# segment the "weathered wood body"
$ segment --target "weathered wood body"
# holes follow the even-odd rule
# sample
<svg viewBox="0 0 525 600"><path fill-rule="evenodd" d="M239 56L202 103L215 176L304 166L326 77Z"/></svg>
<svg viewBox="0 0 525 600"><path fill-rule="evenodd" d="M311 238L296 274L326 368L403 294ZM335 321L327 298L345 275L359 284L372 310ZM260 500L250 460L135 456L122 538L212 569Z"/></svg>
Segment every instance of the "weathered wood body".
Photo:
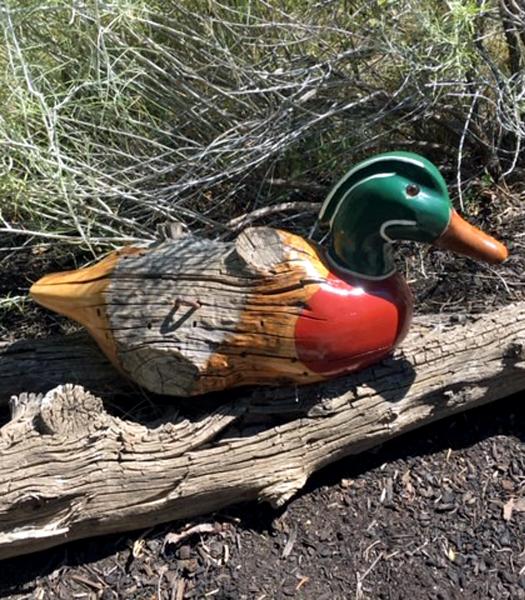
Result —
<svg viewBox="0 0 525 600"><path fill-rule="evenodd" d="M38 302L84 324L115 366L132 379L149 390L170 395L187 396L243 385L276 385L288 383L310 383L364 367L388 354L405 335L411 316L412 299L405 282L397 275L377 283L335 272L321 249L314 244L287 232L268 228L251 228L242 233L234 243L211 241L187 235L147 248L128 248L114 253L96 265L76 271L46 276L32 287L32 294Z"/></svg>

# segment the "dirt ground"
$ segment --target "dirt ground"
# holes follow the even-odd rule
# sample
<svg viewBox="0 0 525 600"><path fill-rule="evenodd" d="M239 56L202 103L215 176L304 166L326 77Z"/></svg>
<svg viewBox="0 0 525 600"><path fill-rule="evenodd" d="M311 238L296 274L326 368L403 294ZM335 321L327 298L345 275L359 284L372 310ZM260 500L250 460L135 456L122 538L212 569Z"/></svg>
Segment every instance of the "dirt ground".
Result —
<svg viewBox="0 0 525 600"><path fill-rule="evenodd" d="M322 600L354 599L525 599L525 404L516 396L409 433L374 450L340 462L315 475L304 490L280 512L252 503L190 521L169 523L151 530L80 541L41 553L0 562L0 599L169 599L264 600L294 598ZM443 252L402 248L400 264L416 293L418 312L481 312L523 298L525 253L522 235L525 216L512 202L495 212L479 213L474 220L508 243L512 256L503 267L478 267L466 259L455 259ZM25 294L29 283L45 272L71 267L83 257L56 255L51 247L38 251L20 250L0 256L0 296ZM72 325L25 302L20 307L0 313L0 335L3 340L70 330Z"/></svg>

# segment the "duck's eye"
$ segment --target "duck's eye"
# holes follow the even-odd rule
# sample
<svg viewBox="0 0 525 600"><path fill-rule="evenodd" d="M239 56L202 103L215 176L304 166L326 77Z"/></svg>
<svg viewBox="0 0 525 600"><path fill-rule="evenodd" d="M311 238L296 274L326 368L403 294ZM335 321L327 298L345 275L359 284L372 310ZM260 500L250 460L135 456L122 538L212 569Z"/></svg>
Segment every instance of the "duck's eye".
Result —
<svg viewBox="0 0 525 600"><path fill-rule="evenodd" d="M406 194L411 197L417 196L418 195L420 191L420 187L418 185L414 184L408 184L406 188Z"/></svg>

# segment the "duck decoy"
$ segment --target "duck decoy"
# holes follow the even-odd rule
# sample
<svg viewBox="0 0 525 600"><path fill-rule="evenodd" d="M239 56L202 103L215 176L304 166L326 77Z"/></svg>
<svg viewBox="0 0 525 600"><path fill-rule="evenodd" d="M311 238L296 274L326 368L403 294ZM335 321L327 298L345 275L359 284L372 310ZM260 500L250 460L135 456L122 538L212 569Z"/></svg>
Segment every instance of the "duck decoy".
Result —
<svg viewBox="0 0 525 600"><path fill-rule="evenodd" d="M330 191L320 211L320 222L329 225L331 236L327 248L283 230L266 227L247 228L234 242L204 240L180 231L178 238L148 247L127 247L113 252L94 266L45 276L32 286L31 293L36 302L83 324L115 366L138 384L156 393L189 396L241 385L269 385L314 382L360 369L384 358L404 339L411 320L414 299L404 278L395 271L391 244L399 239L428 243L491 263L501 263L508 255L504 245L463 220L452 207L444 179L431 161L410 152L392 152L374 156L354 166Z"/></svg>

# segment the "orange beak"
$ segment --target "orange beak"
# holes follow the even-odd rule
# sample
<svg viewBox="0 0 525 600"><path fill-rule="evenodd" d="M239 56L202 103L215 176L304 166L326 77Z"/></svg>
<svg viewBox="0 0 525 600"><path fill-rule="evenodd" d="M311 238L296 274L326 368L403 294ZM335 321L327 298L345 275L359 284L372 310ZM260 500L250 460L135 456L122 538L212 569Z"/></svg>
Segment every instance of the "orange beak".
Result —
<svg viewBox="0 0 525 600"><path fill-rule="evenodd" d="M450 250L477 260L481 260L493 264L497 264L503 262L508 256L508 250L503 244L466 221L452 208L452 214L450 222L447 228L437 239L433 244L438 247Z"/></svg>

